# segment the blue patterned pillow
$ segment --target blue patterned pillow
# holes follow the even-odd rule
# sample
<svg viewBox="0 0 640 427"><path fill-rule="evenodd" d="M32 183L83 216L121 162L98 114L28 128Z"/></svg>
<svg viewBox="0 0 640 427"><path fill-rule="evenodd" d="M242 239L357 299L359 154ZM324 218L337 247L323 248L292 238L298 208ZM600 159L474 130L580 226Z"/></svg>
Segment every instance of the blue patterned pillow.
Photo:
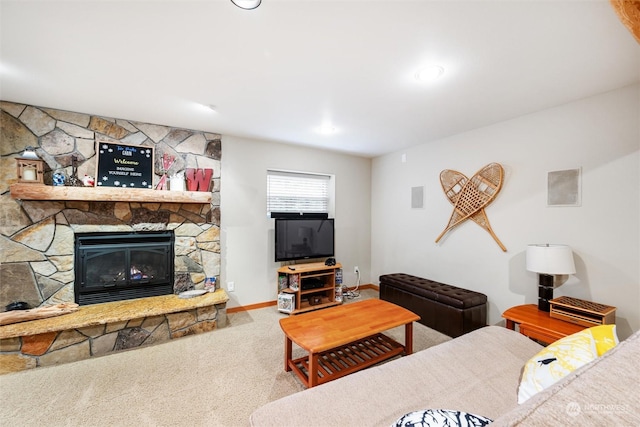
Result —
<svg viewBox="0 0 640 427"><path fill-rule="evenodd" d="M481 427L490 424L493 420L484 417L460 411L447 410L443 409L426 409L428 410L416 411L406 414L397 420L391 427L437 427L441 426L445 427Z"/></svg>

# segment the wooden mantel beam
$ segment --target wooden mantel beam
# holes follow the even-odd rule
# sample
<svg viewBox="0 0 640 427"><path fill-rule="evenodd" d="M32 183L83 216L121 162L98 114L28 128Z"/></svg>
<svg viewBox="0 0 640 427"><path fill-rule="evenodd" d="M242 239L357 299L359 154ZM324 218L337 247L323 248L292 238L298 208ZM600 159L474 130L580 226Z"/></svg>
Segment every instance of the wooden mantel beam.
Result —
<svg viewBox="0 0 640 427"><path fill-rule="evenodd" d="M51 186L38 184L18 183L10 186L11 197L15 199L28 200L86 201L92 201L158 203L185 203L204 204L211 203L212 197L211 192L187 191L170 191L146 189L124 189L112 187L81 187Z"/></svg>

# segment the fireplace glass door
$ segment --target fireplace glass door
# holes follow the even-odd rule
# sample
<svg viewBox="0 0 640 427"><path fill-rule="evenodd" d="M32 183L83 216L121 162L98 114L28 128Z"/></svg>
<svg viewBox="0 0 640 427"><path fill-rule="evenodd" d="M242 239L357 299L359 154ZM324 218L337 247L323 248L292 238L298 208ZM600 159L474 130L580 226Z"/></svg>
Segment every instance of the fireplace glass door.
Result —
<svg viewBox="0 0 640 427"><path fill-rule="evenodd" d="M162 232L160 233L92 233L76 235L76 300L80 305L168 294L173 292L174 238L172 232Z"/></svg>

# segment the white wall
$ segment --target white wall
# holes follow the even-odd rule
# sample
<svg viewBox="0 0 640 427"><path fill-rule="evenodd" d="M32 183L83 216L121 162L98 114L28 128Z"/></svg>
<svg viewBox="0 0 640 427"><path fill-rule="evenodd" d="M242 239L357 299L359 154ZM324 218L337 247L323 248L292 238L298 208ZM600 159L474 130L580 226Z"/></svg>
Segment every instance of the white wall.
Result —
<svg viewBox="0 0 640 427"><path fill-rule="evenodd" d="M571 245L578 272L555 291L555 296L567 295L616 306L619 337L624 338L640 328L640 161L640 86L636 85L507 121L374 159L372 167L372 276L377 284L379 274L405 272L485 293L489 300L489 324L501 323L501 313L512 305L537 302L537 275L525 270L525 248L529 243L558 243ZM505 254L485 230L468 221L450 232L437 244L433 242L447 224L452 209L439 184L439 173L445 169L456 169L469 177L491 161L501 163L505 170L505 181L500 194L486 210L493 229L508 250ZM570 169L582 167L582 205L578 207L546 207L546 176L548 171ZM410 209L410 187L425 185L425 209ZM402 154L406 154L406 162L402 163Z"/></svg>
<svg viewBox="0 0 640 427"><path fill-rule="evenodd" d="M266 217L266 175L268 169L278 169L333 174L335 179L336 260L343 264L344 283L351 286L357 282L352 268L357 265L360 269L364 283L370 283L370 229L371 159L302 147L227 136L223 136L222 145L221 222L222 267L221 280L224 289L229 281L235 282L235 291L229 293L230 299L228 307L251 305L275 300L277 295L277 270L282 264L274 262L274 220Z"/></svg>

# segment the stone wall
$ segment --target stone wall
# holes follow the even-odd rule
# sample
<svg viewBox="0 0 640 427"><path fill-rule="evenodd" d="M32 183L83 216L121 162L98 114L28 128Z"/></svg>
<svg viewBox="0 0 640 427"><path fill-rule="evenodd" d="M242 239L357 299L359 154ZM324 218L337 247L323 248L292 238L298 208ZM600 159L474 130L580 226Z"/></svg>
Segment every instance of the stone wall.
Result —
<svg viewBox="0 0 640 427"><path fill-rule="evenodd" d="M74 301L74 270L73 266L74 232L174 230L176 238L174 292L203 287L205 277L219 276L220 268L220 196L221 135L204 132L32 106L0 101L0 249L2 253L0 269L0 310L13 301L25 301L33 307L49 304ZM161 203L151 200L147 203L72 201L21 201L12 199L8 190L17 180L15 161L28 145L34 147L39 157L45 161L45 184L50 185L53 171L64 171L68 177L72 172L72 158L77 157L78 176L96 175L96 142L110 142L154 148L155 171L162 170L160 160L165 153L177 159L169 171L170 175L188 168L208 168L214 171L211 204ZM154 187L160 179L159 174L154 177Z"/></svg>

